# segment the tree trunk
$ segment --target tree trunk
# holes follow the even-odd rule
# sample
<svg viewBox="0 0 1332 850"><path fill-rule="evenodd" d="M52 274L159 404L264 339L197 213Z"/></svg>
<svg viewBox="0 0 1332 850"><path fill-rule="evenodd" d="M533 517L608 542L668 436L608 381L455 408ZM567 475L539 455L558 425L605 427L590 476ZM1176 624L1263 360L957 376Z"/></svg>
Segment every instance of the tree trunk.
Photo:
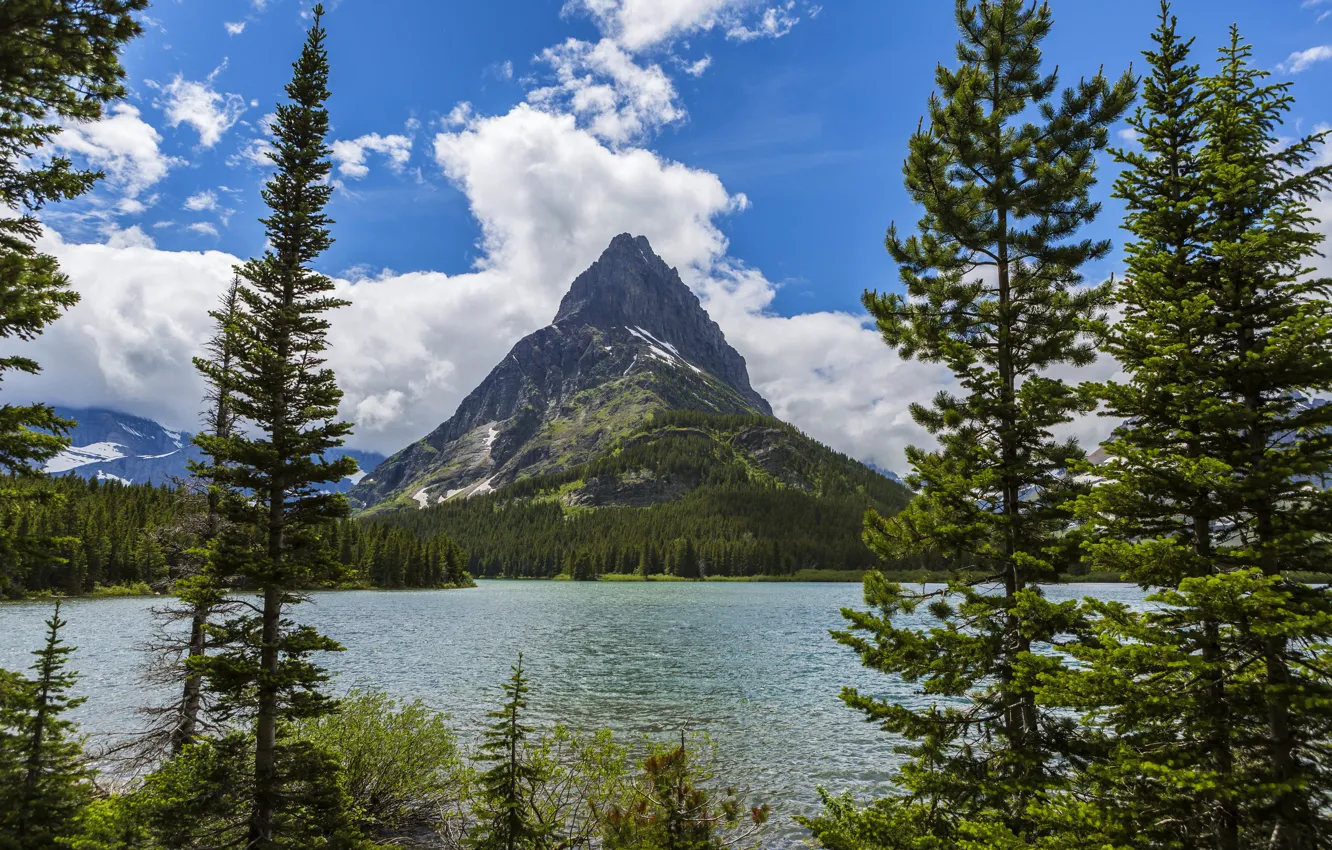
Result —
<svg viewBox="0 0 1332 850"><path fill-rule="evenodd" d="M278 648L282 592L271 586L265 589L262 622L261 668L258 685L258 710L256 720L256 734L254 808L250 826L250 846L265 847L273 839L273 823L278 789L277 784L275 750L278 713L278 697L276 685L279 656Z"/></svg>
<svg viewBox="0 0 1332 850"><path fill-rule="evenodd" d="M187 664L182 696L180 721L171 738L171 750L173 755L179 754L184 747L193 741L197 733L199 715L202 702L202 680L199 674L190 670ZM196 606L191 616L191 628L187 659L194 659L204 655L206 643L205 627L209 613L205 608Z"/></svg>

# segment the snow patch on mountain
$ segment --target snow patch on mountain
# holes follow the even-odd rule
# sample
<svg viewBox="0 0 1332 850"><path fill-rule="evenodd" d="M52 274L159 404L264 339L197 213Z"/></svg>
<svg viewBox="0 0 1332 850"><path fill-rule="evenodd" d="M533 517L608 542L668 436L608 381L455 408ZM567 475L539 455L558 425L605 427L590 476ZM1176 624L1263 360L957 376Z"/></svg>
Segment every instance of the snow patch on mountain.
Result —
<svg viewBox="0 0 1332 850"><path fill-rule="evenodd" d="M44 469L47 474L60 474L90 464L114 460L128 456L127 448L121 444L110 442L99 442L84 446L71 447L62 451L48 462Z"/></svg>

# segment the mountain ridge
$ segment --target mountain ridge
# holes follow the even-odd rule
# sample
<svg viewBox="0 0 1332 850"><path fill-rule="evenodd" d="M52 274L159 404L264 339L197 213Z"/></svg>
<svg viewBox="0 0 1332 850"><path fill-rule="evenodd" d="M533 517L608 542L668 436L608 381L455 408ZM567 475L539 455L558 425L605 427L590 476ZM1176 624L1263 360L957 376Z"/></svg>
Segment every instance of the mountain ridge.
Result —
<svg viewBox="0 0 1332 850"><path fill-rule="evenodd" d="M73 475L87 479L109 480L128 484L143 483L156 485L171 484L190 477L188 462L202 459L203 455L192 441L193 433L170 429L151 419L111 408L79 408L56 406L57 416L77 423L69 432L71 445L46 464L43 471L52 476ZM329 489L345 493L372 468L384 460L383 454L352 449L336 449L332 456L351 455L361 464L361 472L352 478L344 479Z"/></svg>
<svg viewBox="0 0 1332 850"><path fill-rule="evenodd" d="M592 460L656 411L691 408L711 413L772 415L771 405L750 384L744 359L730 344L677 273L654 253L646 238L622 234L614 238L600 257L571 284L552 323L522 338L463 401L451 417L420 440L393 455L352 490L351 497L362 508L417 507L488 493L530 475L559 471Z"/></svg>

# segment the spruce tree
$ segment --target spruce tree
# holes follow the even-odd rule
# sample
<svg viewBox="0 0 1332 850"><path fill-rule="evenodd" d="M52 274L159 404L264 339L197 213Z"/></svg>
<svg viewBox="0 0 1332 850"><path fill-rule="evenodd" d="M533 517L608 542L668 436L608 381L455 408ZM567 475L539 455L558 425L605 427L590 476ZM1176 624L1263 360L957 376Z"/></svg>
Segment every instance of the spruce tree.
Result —
<svg viewBox="0 0 1332 850"><path fill-rule="evenodd" d="M1332 392L1332 279L1318 277L1311 264L1323 240L1309 204L1332 186L1332 165L1315 164L1329 136L1326 132L1285 143L1279 129L1292 104L1289 83L1271 83L1251 62L1251 49L1232 26L1230 45L1221 50L1219 72L1206 80L1205 129L1201 162L1211 221L1208 272L1221 330L1213 364L1222 393L1209 409L1208 428L1219 435L1219 460L1231 473L1218 479L1215 497L1227 542L1219 550L1226 571L1262 576L1248 598L1263 597L1261 619L1236 621L1244 636L1242 651L1262 667L1259 717L1265 728L1258 751L1265 764L1261 787L1266 793L1257 833L1275 850L1322 847L1332 838L1332 775L1328 772L1332 728L1332 678L1326 650L1332 638L1332 597L1327 589L1290 580L1289 572L1326 568L1332 536L1332 495L1310 483L1332 470L1332 409L1308 403L1305 397Z"/></svg>
<svg viewBox="0 0 1332 850"><path fill-rule="evenodd" d="M310 31L273 124L276 171L261 193L271 212L264 220L269 245L262 256L239 265L241 309L233 327L240 345L230 373L208 360L198 364L206 379L228 396L236 424L230 433L201 435L198 442L211 461L199 474L223 493L246 494L221 502L230 527L214 551L214 572L241 576L261 593L256 615L229 619L217 638L227 646L200 664L217 696L220 713L252 720L255 734L253 798L249 824L250 846L266 847L282 845L288 836L278 835L279 807L299 808L288 791L301 783L300 766L311 761L277 739L283 721L320 716L333 706L319 688L328 677L308 656L341 647L309 627L295 626L286 615L304 587L335 572L336 560L322 537L328 523L348 514L347 501L325 487L357 471L353 458L325 459L350 431L350 424L335 420L342 394L324 359L328 321L323 314L347 302L332 296L333 281L309 267L332 242L325 208L331 193L328 136L328 66L322 5L314 5Z"/></svg>
<svg viewBox="0 0 1332 850"><path fill-rule="evenodd" d="M1174 65L1155 59L1154 87L1175 81L1177 94L1150 99L1139 125L1146 144L1141 154L1128 154L1119 190L1130 205L1130 277L1119 290L1127 320L1106 332L1106 344L1132 380L1104 388L1110 414L1128 417L1107 448L1111 460L1100 472L1107 480L1080 507L1098 535L1091 555L1148 586L1164 586L1157 609L1141 614L1102 604L1092 639L1076 650L1087 669L1067 679L1066 702L1084 705L1112 742L1112 760L1091 775L1105 812L1134 812L1167 842L1221 848L1313 848L1330 840L1332 683L1326 648L1332 635L1332 603L1327 590L1292 581L1290 572L1326 569L1332 498L1313 483L1332 469L1332 411L1305 398L1332 389L1332 281L1318 278L1309 264L1321 242L1308 203L1332 184L1332 168L1313 164L1325 135L1283 142L1277 129L1292 106L1287 84L1271 82L1249 63L1250 51L1234 29L1216 75L1200 80L1190 74L1177 42ZM1110 815L1107 824L1121 833L1134 826ZM1171 20L1157 36L1174 36Z"/></svg>
<svg viewBox="0 0 1332 850"><path fill-rule="evenodd" d="M199 729L204 706L203 674L207 666L205 656L210 644L209 625L216 615L232 609L225 594L223 578L207 562L197 572L178 581L175 588L180 604L169 612L168 619L187 619L191 628L182 657L173 666L183 695L173 709L168 742L172 754L177 754L194 739ZM210 312L217 330L205 345L206 357L196 359L196 367L217 377L209 380L205 398L204 433L224 439L234 432L235 416L228 387L235 377L235 365L241 353L241 338L238 325L241 316L240 279L237 275L221 297L218 308ZM220 538L224 524L222 500L235 495L211 485L207 493L207 508L200 542L205 550ZM192 472L206 474L206 465L191 461Z"/></svg>
<svg viewBox="0 0 1332 850"><path fill-rule="evenodd" d="M1070 534L1072 498L1083 489L1069 473L1084 452L1052 431L1093 406L1091 400L1049 370L1089 365L1096 352L1082 332L1107 304L1108 286L1086 286L1079 269L1108 255L1112 243L1077 236L1101 209L1088 196L1095 181L1096 155L1108 145L1108 129L1133 102L1135 82L1128 74L1112 85L1101 73L1060 93L1057 76L1041 73L1041 45L1052 25L1049 7L1019 0L973 3L957 0L956 17L961 34L955 68L939 66L928 117L911 138L904 174L909 195L925 209L917 234L906 238L891 227L885 243L899 270L906 295L870 292L863 298L886 342L904 356L947 365L962 392L941 392L930 406L912 405L913 418L941 443L938 451L910 448L911 481L922 493L896 518L867 514L864 539L885 562L939 553L955 575L945 591L911 592L870 572L864 595L873 612L845 611L852 627L836 636L868 666L920 686L931 707L905 707L847 688L842 698L887 730L907 737L912 760L897 775L901 796L881 801L874 810L896 824L902 847L935 847L962 840L1006 846L1041 836L1039 808L1061 781L1072 725L1038 703L1038 682L1061 665L1056 655L1040 651L1079 620L1076 604L1049 604L1036 584L1056 579L1077 557L1076 536ZM811 822L817 837L835 844L843 808ZM924 631L903 618L924 604L936 623Z"/></svg>
<svg viewBox="0 0 1332 850"><path fill-rule="evenodd" d="M540 822L535 816L530 802L533 789L545 781L545 772L531 759L527 749L531 729L523 723L523 715L527 709L528 687L520 654L511 679L503 687L506 698L502 707L488 714L495 721L484 731L479 759L494 765L479 777L479 795L474 807L477 822L466 839L466 845L474 850L536 850L550 845L551 826Z"/></svg>
<svg viewBox="0 0 1332 850"><path fill-rule="evenodd" d="M1079 502L1078 514L1088 520L1090 562L1097 568L1117 572L1143 585L1174 588L1187 579L1215 573L1218 513L1213 497L1218 467L1205 456L1216 447L1204 424L1219 389L1212 375L1218 318L1207 280L1210 223L1201 164L1205 96L1197 65L1190 62L1192 41L1181 39L1167 3L1163 3L1139 110L1128 120L1139 146L1114 152L1125 167L1114 188L1126 207L1127 271L1113 293L1123 317L1098 325L1102 349L1116 358L1129 380L1098 387L1104 414L1123 421L1103 447L1107 460L1093 471L1103 481ZM1236 728L1230 714L1236 668L1225 661L1219 609L1166 608L1138 617L1117 604L1091 603L1096 622L1091 639L1073 651L1087 667L1066 676L1050 698L1088 711L1087 727L1105 734L1102 754L1082 778L1103 832L1120 841L1205 842L1219 848L1240 847L1240 806L1250 779L1236 767Z"/></svg>
<svg viewBox="0 0 1332 850"><path fill-rule="evenodd" d="M118 50L142 31L132 14L147 7L149 0L12 0L0 6L0 340L7 340L10 353L0 359L0 378L10 372L37 374L40 366L32 359L13 353L13 341L31 341L79 299L53 257L36 251L41 225L36 213L49 203L76 198L90 191L102 173L76 169L66 157L43 159L39 151L63 130L63 122L99 119L105 106L124 95ZM0 404L0 471L12 475L36 475L45 463L69 444L65 435L73 423L57 417L52 407L40 404L18 405ZM11 517L0 536L0 592L18 596L23 590L23 577L14 570L41 542L10 534ZM24 512L28 506L11 487L0 488L0 511L11 516Z"/></svg>
<svg viewBox="0 0 1332 850"><path fill-rule="evenodd" d="M73 724L62 716L84 700L68 696L76 677L65 670L67 658L75 649L64 645L59 633L67 623L60 618L59 601L51 618L47 620L47 640L33 667L33 679L0 681L0 724L4 727L0 743L0 847L30 850L61 847L74 828L75 819L89 800L88 772Z"/></svg>

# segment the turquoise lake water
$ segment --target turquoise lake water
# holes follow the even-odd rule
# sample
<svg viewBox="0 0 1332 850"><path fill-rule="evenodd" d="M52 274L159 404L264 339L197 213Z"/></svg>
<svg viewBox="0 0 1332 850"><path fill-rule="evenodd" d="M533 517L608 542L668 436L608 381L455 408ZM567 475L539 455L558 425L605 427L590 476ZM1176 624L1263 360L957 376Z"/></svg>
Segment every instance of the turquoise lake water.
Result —
<svg viewBox="0 0 1332 850"><path fill-rule="evenodd" d="M647 735L665 739L681 728L708 733L718 748L726 778L778 809L771 838L783 844L799 835L790 817L816 810L816 786L868 796L881 794L896 762L892 740L841 703L837 694L845 684L910 705L920 700L911 687L860 668L857 658L827 635L841 624L840 608L862 606L859 584L804 584L489 582L471 591L323 592L295 609L295 616L340 641L348 650L322 659L335 676L333 691L370 686L407 699L418 698L451 715L468 741L521 650L530 675L534 719L538 724L559 721L585 729L608 727L629 743ZM78 693L89 698L74 716L90 734L107 735L135 728L135 710L159 696L138 679L143 656L135 647L149 636L151 608L167 603L161 599L72 600L62 605L67 643L79 647L72 660L80 675ZM0 668L25 669L40 642L50 603L0 604ZM1097 584L1046 588L1053 599L1093 596L1140 604L1143 592L1132 586Z"/></svg>

